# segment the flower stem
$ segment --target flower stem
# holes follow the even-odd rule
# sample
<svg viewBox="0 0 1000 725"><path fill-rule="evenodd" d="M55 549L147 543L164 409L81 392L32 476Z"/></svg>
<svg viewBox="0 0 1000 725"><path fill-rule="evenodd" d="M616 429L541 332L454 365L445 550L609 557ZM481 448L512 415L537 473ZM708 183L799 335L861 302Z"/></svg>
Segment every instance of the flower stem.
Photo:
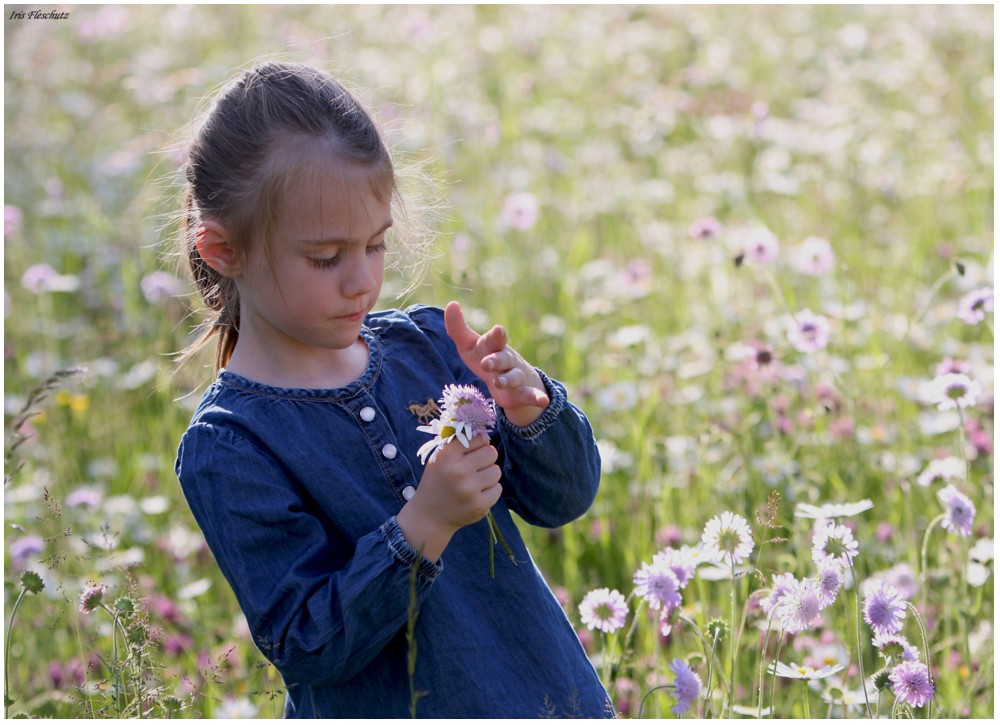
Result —
<svg viewBox="0 0 1000 725"><path fill-rule="evenodd" d="M853 565L853 560L849 559L850 568L855 591L856 615L856 627L855 627L858 651L857 653L859 669L866 708L867 718L872 719L872 713L868 695L865 671L863 661L863 653L861 635L861 621L862 617L860 599L860 594L861 584Z"/></svg>
<svg viewBox="0 0 1000 725"><path fill-rule="evenodd" d="M773 619L774 610L772 610L768 617L766 632L761 654L759 669L758 692L758 707L757 716L759 720L762 716L763 708L764 670L764 664L766 657L766 652L769 641Z"/></svg>
<svg viewBox="0 0 1000 725"><path fill-rule="evenodd" d="M6 635L6 641L4 667L4 699L5 719L9 718L9 706L15 701L10 698L9 683L9 671L11 640L11 633L15 614L27 591L23 586L13 606L9 620Z"/></svg>
<svg viewBox="0 0 1000 725"><path fill-rule="evenodd" d="M920 631L924 654L925 662L927 669L928 679L933 687L932 671L927 633L919 613L912 603L906 601L906 606L912 611L917 622ZM930 699L926 705L928 718L930 718Z"/></svg>
<svg viewBox="0 0 1000 725"><path fill-rule="evenodd" d="M649 696L656 691L666 689L672 689L676 686L673 684L668 684L664 685L659 685L652 688L643 694L640 701L640 705L638 710L637 719L641 719L644 705Z"/></svg>
<svg viewBox="0 0 1000 725"><path fill-rule="evenodd" d="M802 680L803 686L803 699L804 715L805 719L811 719L810 711L809 698L809 693L808 682L807 678Z"/></svg>
<svg viewBox="0 0 1000 725"><path fill-rule="evenodd" d="M935 525L944 520L946 514L942 513L930 521L924 533L921 548L921 572L920 576L922 609L924 610L924 616L928 616L927 594L928 590L926 582L927 574L927 555L930 535Z"/></svg>
<svg viewBox="0 0 1000 725"><path fill-rule="evenodd" d="M779 637L779 643L774 660L773 667L772 665L769 710L769 717L773 717L774 709L774 697L776 685L776 678L777 664L780 658L780 654L783 647L785 632L784 627L782 627Z"/></svg>
<svg viewBox="0 0 1000 725"><path fill-rule="evenodd" d="M729 679L728 718L733 716L734 683L736 664L736 574L734 557L732 552L730 552L731 582L731 611L730 650L730 662L731 666Z"/></svg>

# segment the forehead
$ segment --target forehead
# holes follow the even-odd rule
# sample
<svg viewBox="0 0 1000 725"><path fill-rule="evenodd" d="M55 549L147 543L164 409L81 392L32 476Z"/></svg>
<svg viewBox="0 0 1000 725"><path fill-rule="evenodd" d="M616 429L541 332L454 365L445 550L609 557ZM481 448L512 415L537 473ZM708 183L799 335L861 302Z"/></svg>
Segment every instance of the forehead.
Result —
<svg viewBox="0 0 1000 725"><path fill-rule="evenodd" d="M367 241L373 233L390 220L391 178L381 169L345 161L328 152L300 158L289 167L275 215L277 236L298 239L346 239Z"/></svg>

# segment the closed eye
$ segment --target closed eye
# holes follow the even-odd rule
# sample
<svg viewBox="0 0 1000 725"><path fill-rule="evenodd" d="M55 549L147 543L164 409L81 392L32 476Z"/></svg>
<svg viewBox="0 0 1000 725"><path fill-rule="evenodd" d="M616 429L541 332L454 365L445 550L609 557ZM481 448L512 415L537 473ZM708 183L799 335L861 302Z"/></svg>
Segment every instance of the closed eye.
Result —
<svg viewBox="0 0 1000 725"><path fill-rule="evenodd" d="M317 268L324 269L333 267L340 263L341 256L340 253L332 257L324 258L308 258L311 265Z"/></svg>

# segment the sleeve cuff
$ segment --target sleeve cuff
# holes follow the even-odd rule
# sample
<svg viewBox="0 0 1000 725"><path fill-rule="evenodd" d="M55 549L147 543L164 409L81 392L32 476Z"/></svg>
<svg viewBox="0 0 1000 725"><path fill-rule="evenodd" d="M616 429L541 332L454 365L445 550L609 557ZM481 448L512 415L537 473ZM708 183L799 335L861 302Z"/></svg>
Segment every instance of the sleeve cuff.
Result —
<svg viewBox="0 0 1000 725"><path fill-rule="evenodd" d="M550 400L549 404L538 419L529 426L517 426L508 419L502 408L497 407L498 417L498 425L506 431L524 440L531 440L541 435L545 430L551 426L566 407L567 399L565 388L559 383L548 378L541 370L536 368Z"/></svg>
<svg viewBox="0 0 1000 725"><path fill-rule="evenodd" d="M383 537L392 556L410 568L419 560L419 565L417 569L417 577L429 583L433 581L443 570L443 560L433 564L409 544L398 524L395 515L380 527L379 532Z"/></svg>

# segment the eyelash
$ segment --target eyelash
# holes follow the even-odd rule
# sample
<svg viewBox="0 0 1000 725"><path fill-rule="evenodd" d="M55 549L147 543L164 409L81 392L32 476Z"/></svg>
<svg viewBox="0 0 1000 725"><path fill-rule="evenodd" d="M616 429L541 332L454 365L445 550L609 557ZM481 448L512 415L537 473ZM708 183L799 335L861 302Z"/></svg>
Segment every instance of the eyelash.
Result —
<svg viewBox="0 0 1000 725"><path fill-rule="evenodd" d="M335 267L340 261L341 255L339 253L333 257L319 259L311 257L310 262L315 268L325 269ZM366 251L370 253L380 253L386 251L387 245L383 240L382 242L367 247Z"/></svg>

